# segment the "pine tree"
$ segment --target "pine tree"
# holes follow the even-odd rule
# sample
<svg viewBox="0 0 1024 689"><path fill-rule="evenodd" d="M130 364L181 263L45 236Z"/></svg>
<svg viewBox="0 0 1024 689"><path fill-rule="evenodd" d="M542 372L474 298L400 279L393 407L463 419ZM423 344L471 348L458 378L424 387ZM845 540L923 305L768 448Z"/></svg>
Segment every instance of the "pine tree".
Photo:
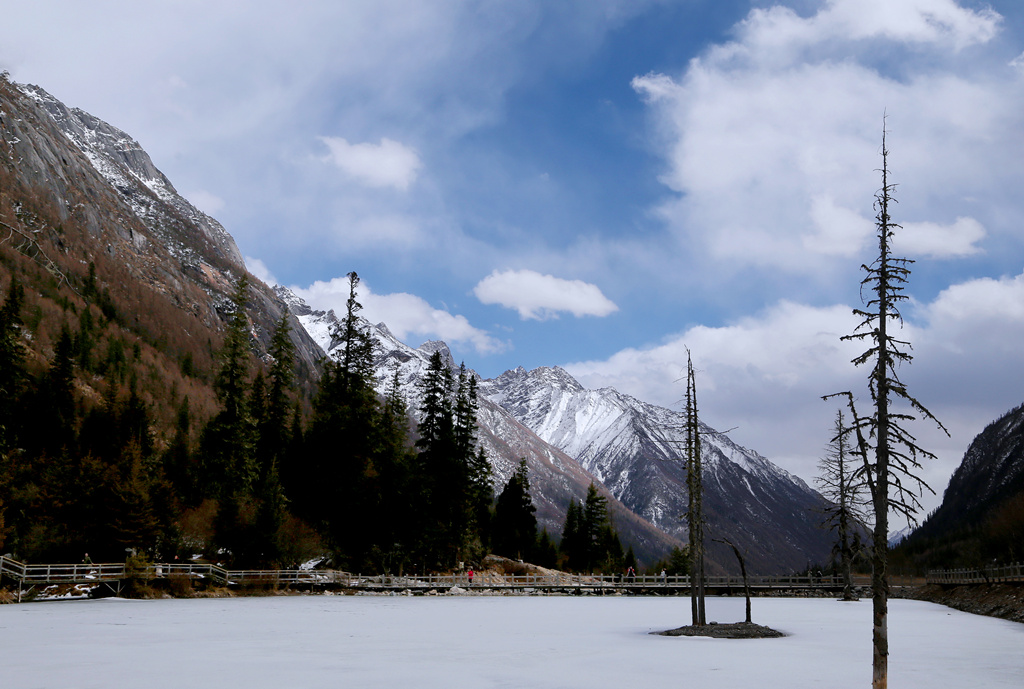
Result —
<svg viewBox="0 0 1024 689"><path fill-rule="evenodd" d="M37 442L41 442L42 451L51 457L58 457L74 446L77 435L77 413L74 389L74 362L73 339L65 323L55 347L54 357L42 385L40 405L36 415L36 419L46 419L46 427L38 429Z"/></svg>
<svg viewBox="0 0 1024 689"><path fill-rule="evenodd" d="M24 299L22 287L13 278L9 285L7 296L0 310L0 456L12 446L15 434L18 403L21 398L25 376L25 350L21 337L22 320L21 311Z"/></svg>
<svg viewBox="0 0 1024 689"><path fill-rule="evenodd" d="M412 506L415 485L410 476L412 463L411 445L408 438L409 419L407 406L401 391L398 368L396 366L386 392L377 430L377 447L375 454L380 501L376 508L376 517L373 521L374 532L373 543L374 565L384 571L403 570L409 555L409 545L414 539L412 524L417 519Z"/></svg>
<svg viewBox="0 0 1024 689"><path fill-rule="evenodd" d="M462 362L458 372L454 417L455 450L459 463L465 467L466 482L464 500L467 513L467 525L469 540L477 542L481 551L488 545L491 523L490 507L493 500L493 487L491 466L482 447L478 447L477 431L478 398L476 377L470 373Z"/></svg>
<svg viewBox="0 0 1024 689"><path fill-rule="evenodd" d="M15 279L11 280L7 296L0 310L0 552L5 552L5 545L8 535L13 532L13 525L7 522L6 513L10 505L9 497L14 479L13 458L17 423L16 415L25 377L24 364L25 353L21 337L23 292Z"/></svg>
<svg viewBox="0 0 1024 689"><path fill-rule="evenodd" d="M220 354L221 363L217 373L214 386L221 409L205 429L203 440L204 481L208 486L209 496L221 498L232 493L250 491L256 476L254 449L256 431L250 411L249 380L251 358L249 350L249 323L246 311L248 299L248 276L244 273L238 280L232 299L233 310Z"/></svg>
<svg viewBox="0 0 1024 689"><path fill-rule="evenodd" d="M579 571L583 569L586 555L585 542L583 538L582 509L575 499L570 499L567 509L561 537L560 548L562 554L566 559L566 568L575 571Z"/></svg>
<svg viewBox="0 0 1024 689"><path fill-rule="evenodd" d="M261 475L265 476L275 464L279 467L290 441L290 426L292 407L291 397L294 384L295 346L290 337L290 328L287 310L276 326L268 351L271 361L269 372L270 381L266 399L266 409L259 427L259 442L257 453Z"/></svg>
<svg viewBox="0 0 1024 689"><path fill-rule="evenodd" d="M888 647L887 605L888 599L888 527L890 509L912 521L920 503L913 488L926 489L926 485L916 473L921 469L920 459L935 456L919 446L914 437L903 426L903 422L915 419L913 415L893 409L894 403L901 402L946 430L932 414L909 393L896 372L898 365L912 361L908 342L897 339L893 330L903 322L898 306L909 297L902 292L909 279L911 260L893 256L891 243L898 225L891 219L890 212L895 186L889 179L886 132L883 126L882 149L882 186L875 198L878 256L871 265L861 265L866 275L860 287L869 294L865 309L853 310L861 320L854 334L843 336L842 340L868 340L869 348L853 360L854 365L870 364L868 384L874 413L866 417L858 417L851 392L836 393L848 398L858 439L858 452L866 459L865 473L873 505L872 583L873 599L873 688L884 689L887 685ZM873 448L868 447L869 439L875 440Z"/></svg>
<svg viewBox="0 0 1024 689"><path fill-rule="evenodd" d="M468 473L459 456L453 407L454 383L451 372L437 350L431 356L426 374L421 384L422 396L416 446L419 451L418 463L422 478L421 513L424 518L424 543L427 551L422 555L442 566L450 566L456 562L466 539L467 513L466 505Z"/></svg>
<svg viewBox="0 0 1024 689"><path fill-rule="evenodd" d="M536 510L532 502L526 461L523 459L504 487L496 503L493 527L493 548L496 553L520 559L528 559L532 557L537 541L537 522L535 514Z"/></svg>
<svg viewBox="0 0 1024 689"><path fill-rule="evenodd" d="M582 507L582 531L585 548L586 569L592 570L599 565L602 559L603 529L608 522L607 499L597 491L595 484L591 483L588 488L587 494Z"/></svg>
<svg viewBox="0 0 1024 689"><path fill-rule="evenodd" d="M186 395L178 407L173 437L163 459L165 473L175 492L188 507L197 506L201 499L201 490L198 484L192 451L192 441L191 437L193 420L189 397Z"/></svg>
<svg viewBox="0 0 1024 689"><path fill-rule="evenodd" d="M373 546L373 531L355 526L363 521L376 519L381 501L379 478L375 457L380 444L377 433L379 427L380 405L374 389L374 360L375 344L359 314L362 309L357 297L359 278L355 272L350 272L346 313L331 335L339 344L336 358L326 363L314 403L312 424L306 439L306 455L310 461L300 470L293 466L288 473L291 478L299 474L308 485L298 493L307 495L313 506L309 516L328 531L334 547L336 564L362 568Z"/></svg>

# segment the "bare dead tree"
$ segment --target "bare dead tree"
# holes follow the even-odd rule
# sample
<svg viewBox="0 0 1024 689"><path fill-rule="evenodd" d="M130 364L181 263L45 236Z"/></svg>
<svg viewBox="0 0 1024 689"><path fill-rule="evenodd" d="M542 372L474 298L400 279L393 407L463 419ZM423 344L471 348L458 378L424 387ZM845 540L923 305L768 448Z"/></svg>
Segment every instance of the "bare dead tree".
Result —
<svg viewBox="0 0 1024 689"><path fill-rule="evenodd" d="M702 502L703 496L700 435L694 371L689 351L688 350L687 381L685 400L686 422L685 449L689 506L687 515L690 543L691 569L691 602L692 624L696 626L706 625L704 576L705 572L704 541L704 524L702 510Z"/></svg>
<svg viewBox="0 0 1024 689"><path fill-rule="evenodd" d="M728 539L723 538L712 540L722 543L731 547L739 562L742 577L743 577L745 593L745 623L752 623L751 606L751 592L744 558L739 549L733 542Z"/></svg>
<svg viewBox="0 0 1024 689"><path fill-rule="evenodd" d="M911 260L892 256L891 244L895 230L901 227L891 220L890 212L895 186L889 179L886 131L883 125L882 150L882 186L875 197L878 256L871 265L861 265L866 276L861 283L862 296L867 291L866 308L853 311L862 320L853 334L844 336L842 340L867 340L869 348L852 361L857 366L870 363L868 386L872 401L872 415L860 418L854 410L853 427L856 431L859 451L864 457L864 473L871 493L874 527L871 552L873 604L873 689L887 689L888 633L887 622L888 576L887 568L889 511L895 511L912 521L920 505L918 497L924 489L931 490L920 477L921 459L935 457L918 445L914 436L905 429L904 423L917 417L894 407L898 403L936 423L948 435L944 426L909 393L897 374L897 366L912 361L909 342L897 339L892 332L903 323L898 305L909 297L902 292L909 279ZM848 399L853 411L853 393L843 392Z"/></svg>
<svg viewBox="0 0 1024 689"><path fill-rule="evenodd" d="M852 428L846 426L841 408L837 413L832 437L824 455L819 462L819 473L816 482L821 493L830 503L822 509L825 525L830 531L835 531L837 540L832 552L833 558L839 562L844 585L842 601L856 600L852 580L852 562L860 548L860 527L866 520L864 510L866 504L864 474L862 470L858 471L858 454L851 445L849 436Z"/></svg>

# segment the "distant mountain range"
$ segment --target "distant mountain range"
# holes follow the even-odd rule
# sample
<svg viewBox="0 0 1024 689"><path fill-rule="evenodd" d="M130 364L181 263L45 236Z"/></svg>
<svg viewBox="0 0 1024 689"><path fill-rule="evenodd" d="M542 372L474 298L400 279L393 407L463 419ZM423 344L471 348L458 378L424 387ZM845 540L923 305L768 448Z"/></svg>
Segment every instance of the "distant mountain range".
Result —
<svg viewBox="0 0 1024 689"><path fill-rule="evenodd" d="M561 531L569 498L581 499L592 480L614 498L616 526L635 545L641 557L665 554L663 548L688 541L684 518L687 504L685 465L681 459L683 416L679 413L649 404L609 388L587 391L564 369L542 367L529 372L519 367L491 380L479 380L481 441L487 451L500 485L509 477L520 456L527 459L541 524L557 535ZM823 498L801 480L707 426L702 424L705 502L710 557L721 567L733 571L736 566L731 550L711 539L728 538L741 548L751 569L760 572L794 571L829 560L831 538L820 527ZM427 342L415 350L396 339L384 324L366 325L378 344L377 372L381 391L397 369L402 390L414 412L419 407L419 384L432 353L439 350L453 369L457 366L444 342ZM311 336L329 353L336 349L329 332L337 320L334 313L314 310L280 286L276 291L289 304Z"/></svg>
<svg viewBox="0 0 1024 689"><path fill-rule="evenodd" d="M47 362L62 312L59 293L42 284L55 275L72 285L84 284L89 263L117 301L118 311L153 373L140 392L154 407L155 431L163 443L173 434L173 398L190 393L196 410L209 413L214 401L209 381L234 282L246 269L230 233L183 198L131 136L81 110L68 107L39 87L13 84L0 77L0 122L3 152L2 216L26 238L18 246L24 265L44 265L34 240L52 263L36 276L21 276L33 290L30 306L45 314L50 332L33 340L35 362ZM519 369L480 382L480 440L490 456L499 490L521 457L527 460L540 522L557 538L570 498L581 499L592 480L608 495L618 532L648 562L685 543L686 474L679 457L681 415L608 389L587 390L560 368ZM726 536L746 552L750 568L759 572L787 572L827 561L831 545L827 532L817 528L822 498L799 479L705 425L704 455L708 540ZM274 325L288 309L300 368L299 380L308 393L317 380L321 357L335 348L329 336L334 314L314 311L284 289L273 290L254 278L249 310L253 354L264 358ZM369 326L380 346L377 368L382 387L396 369L412 411L418 408L418 386L430 354L438 350L454 366L446 344L430 341L414 349L396 339L384 324ZM719 568L736 570L732 554L714 545L710 556ZM103 384L82 379L80 394L93 401L102 399Z"/></svg>

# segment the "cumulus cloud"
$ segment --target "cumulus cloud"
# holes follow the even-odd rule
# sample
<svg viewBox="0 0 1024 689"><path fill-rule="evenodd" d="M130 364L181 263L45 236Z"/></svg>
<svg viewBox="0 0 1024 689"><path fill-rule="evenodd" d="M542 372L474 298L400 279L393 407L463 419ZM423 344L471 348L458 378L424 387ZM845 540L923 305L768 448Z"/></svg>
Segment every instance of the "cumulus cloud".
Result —
<svg viewBox="0 0 1024 689"><path fill-rule="evenodd" d="M840 336L851 332L858 322L847 306L815 307L783 301L760 313L720 327L696 326L669 338L662 344L646 349L626 349L605 360L568 364L567 369L590 387L611 386L664 405L673 405L680 397L678 379L685 366L687 346L691 351L702 375L701 388L726 395L744 409L771 408L777 406L770 401L785 396L787 390L796 390L805 395L809 386L818 386L825 380L841 377L846 363L856 355L856 345L840 342Z"/></svg>
<svg viewBox="0 0 1024 689"><path fill-rule="evenodd" d="M927 307L926 313L932 328L943 330L944 339L949 339L953 328L961 330L961 335L976 336L979 330L985 331L995 325L1007 326L1024 324L1024 273L1013 277L1004 277L997 279L981 278L954 285L942 291L934 302ZM1016 348L1021 340L1017 338L991 338L1001 340Z"/></svg>
<svg viewBox="0 0 1024 689"><path fill-rule="evenodd" d="M954 0L827 0L821 10L809 17L802 17L789 8L777 5L766 9L755 9L738 28L740 40L722 48L724 55L740 53L748 46L763 52L773 53L778 50L817 46L825 40L861 41L879 38L900 42L943 45L959 51L968 46L989 41L997 32L1001 17L989 8L974 10L963 8Z"/></svg>
<svg viewBox="0 0 1024 689"><path fill-rule="evenodd" d="M586 316L606 316L618 310L617 305L607 298L596 285L577 280L567 280L529 270L496 270L475 285L474 294L483 304L496 304L516 310L522 319L544 320L558 317L559 312L568 312L577 317Z"/></svg>
<svg viewBox="0 0 1024 689"><path fill-rule="evenodd" d="M404 341L411 336L442 339L451 344L468 344L481 354L489 354L503 351L507 345L486 332L471 325L465 317L435 308L420 297L407 293L375 294L363 280L358 287L358 298L363 307L362 315L373 323L384 322L395 336ZM328 281L317 281L305 288L294 286L289 288L314 308L322 310L334 309L337 314L344 314L349 293L348 277L338 277Z"/></svg>
<svg viewBox="0 0 1024 689"><path fill-rule="evenodd" d="M1014 73L988 74L984 65L963 61L958 72L935 69L935 64L967 46L989 42L998 30L1000 17L988 9L966 9L951 0L833 0L806 18L785 7L753 10L735 29L735 40L710 48L680 75L652 74L636 77L631 84L649 106L656 129L656 149L664 152L666 165L661 181L678 195L658 210L681 245L722 261L798 273L834 276L828 268L864 249L873 217L872 196L879 183L877 173L883 113L889 112L891 170L898 185L898 220L907 228L903 246L924 256L948 258L975 254L992 228L974 209L995 206L1012 193L1005 180L1020 177L1018 130L1024 125ZM879 59L880 46L900 57L888 63ZM962 217L949 226L936 218Z"/></svg>
<svg viewBox="0 0 1024 689"><path fill-rule="evenodd" d="M335 165L349 176L370 187L391 187L405 192L414 181L423 164L416 151L400 143L387 138L382 138L379 144L363 143L349 143L346 139L338 137L321 137L321 141L328 147L329 153L325 159Z"/></svg>
<svg viewBox="0 0 1024 689"><path fill-rule="evenodd" d="M245 256L244 259L247 270L253 275L265 283L272 286L279 283L268 267L261 259Z"/></svg>
<svg viewBox="0 0 1024 689"><path fill-rule="evenodd" d="M954 223L946 225L931 222L903 223L901 229L896 232L893 244L896 251L931 258L949 258L973 255L982 251L977 245L986 235L984 227L974 218L958 217Z"/></svg>
<svg viewBox="0 0 1024 689"><path fill-rule="evenodd" d="M184 195L191 203L205 213L211 216L215 216L225 208L225 201L216 195L204 190L195 190Z"/></svg>
<svg viewBox="0 0 1024 689"><path fill-rule="evenodd" d="M604 360L577 362L564 365L581 383L590 388L610 386L664 406L678 408L682 394L680 381L689 347L698 371L698 393L705 421L718 428L738 427L732 437L805 478L816 475L816 462L825 443L835 404L822 402L821 395L851 389L864 405L870 403L866 387L867 370L850 363L865 347L865 343L842 342L839 337L853 332L859 321L847 305L816 307L782 300L759 313L718 327L695 326L651 347L625 349ZM959 463L970 441L991 421L1020 402L1024 381L1024 350L1017 344L1024 340L1024 273L1009 278L969 280L949 287L929 303L919 305L897 336L912 343L913 362L897 370L909 390L952 431L951 439L926 422L914 423L913 429L923 446L939 455L939 461L926 464L925 479L939 494L925 497L926 509L937 505L946 480Z"/></svg>

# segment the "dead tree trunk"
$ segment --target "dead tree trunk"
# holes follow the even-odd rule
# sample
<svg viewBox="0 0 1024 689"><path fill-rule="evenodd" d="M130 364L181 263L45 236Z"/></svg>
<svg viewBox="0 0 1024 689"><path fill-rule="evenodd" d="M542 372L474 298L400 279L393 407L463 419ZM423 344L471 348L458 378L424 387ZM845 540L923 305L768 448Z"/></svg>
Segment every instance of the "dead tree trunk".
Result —
<svg viewBox="0 0 1024 689"><path fill-rule="evenodd" d="M686 403L686 460L689 507L687 516L690 542L691 570L691 603L692 625L701 626L706 624L704 576L704 526L702 512L702 500L703 494L700 437L693 364L688 352Z"/></svg>
<svg viewBox="0 0 1024 689"><path fill-rule="evenodd" d="M865 463L864 471L872 498L874 525L872 554L873 626L873 689L886 689L888 652L887 605L889 591L887 570L889 510L894 510L912 520L920 504L913 489L914 485L931 490L915 472L921 469L919 458L935 458L932 454L918 446L914 437L903 427L902 422L916 417L891 409L892 401L898 400L935 422L945 432L943 425L908 392L896 373L897 365L910 362L909 343L895 338L889 329L903 322L897 305L908 297L902 293L909 276L909 259L892 257L891 240L899 225L891 221L889 208L895 186L890 183L887 159L886 133L883 126L882 153L882 187L876 195L876 230L878 242L878 256L872 264L861 266L867 274L860 287L869 294L865 309L855 309L853 313L862 319L855 332L842 338L846 340L868 340L869 349L853 360L854 365L872 364L868 380L873 406L873 415L861 418L854 413L854 424ZM873 462L869 461L866 437L874 439ZM849 400L853 411L853 394L845 391Z"/></svg>
<svg viewBox="0 0 1024 689"><path fill-rule="evenodd" d="M717 542L723 543L731 547L739 562L744 585L745 595L745 623L752 623L751 608L751 594L747 572L745 565L745 561L738 547L728 539L713 539Z"/></svg>

